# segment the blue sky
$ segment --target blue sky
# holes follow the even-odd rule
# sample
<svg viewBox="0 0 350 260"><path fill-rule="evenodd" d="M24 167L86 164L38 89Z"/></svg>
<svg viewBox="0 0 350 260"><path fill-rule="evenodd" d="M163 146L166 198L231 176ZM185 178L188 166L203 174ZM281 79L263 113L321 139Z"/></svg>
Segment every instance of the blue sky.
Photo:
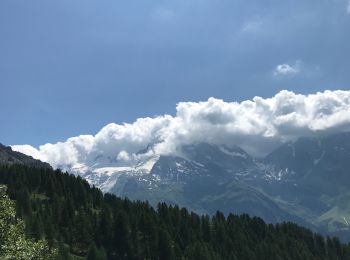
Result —
<svg viewBox="0 0 350 260"><path fill-rule="evenodd" d="M93 134L108 123L132 122L141 117L175 113L176 104L181 101L199 101L214 97L230 101L240 101L258 96L269 97L284 89L304 94L326 90L349 89L350 71L350 4L347 0L292 1L262 0L242 1L223 0L125 1L113 1L65 0L57 1L37 0L33 1L1 0L0 5L0 105L0 142L7 144L30 144L35 146L48 142L62 141L69 137L81 134Z"/></svg>

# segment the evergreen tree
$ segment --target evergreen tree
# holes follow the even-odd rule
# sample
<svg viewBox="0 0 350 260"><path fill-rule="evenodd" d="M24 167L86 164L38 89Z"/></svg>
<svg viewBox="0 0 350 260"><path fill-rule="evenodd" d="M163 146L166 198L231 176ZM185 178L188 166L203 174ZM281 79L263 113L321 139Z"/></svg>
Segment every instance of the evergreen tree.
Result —
<svg viewBox="0 0 350 260"><path fill-rule="evenodd" d="M161 260L170 260L175 258L173 246L173 243L168 232L163 229L159 229L159 234L158 232L159 240L159 248L158 246L159 258Z"/></svg>
<svg viewBox="0 0 350 260"><path fill-rule="evenodd" d="M102 249L98 249L95 244L96 243L92 243L92 244L89 249L86 260L106 260L107 258L105 251L102 247Z"/></svg>
<svg viewBox="0 0 350 260"><path fill-rule="evenodd" d="M114 230L114 243L117 249L117 255L121 258L126 258L130 257L132 248L131 245L131 235L130 233L131 231L129 223L127 213L126 215L125 211L121 211L119 212L118 212L115 219Z"/></svg>

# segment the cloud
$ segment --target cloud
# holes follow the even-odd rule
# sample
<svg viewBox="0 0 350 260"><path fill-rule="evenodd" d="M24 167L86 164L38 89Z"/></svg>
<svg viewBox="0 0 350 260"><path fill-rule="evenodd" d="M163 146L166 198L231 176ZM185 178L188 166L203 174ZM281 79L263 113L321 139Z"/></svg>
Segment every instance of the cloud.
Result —
<svg viewBox="0 0 350 260"><path fill-rule="evenodd" d="M283 142L294 140L301 136L315 136L350 130L350 91L328 91L307 95L303 95L284 90L269 98L255 97L251 100L240 102L226 102L220 99L211 98L203 102L180 102L176 108L177 112L175 116L165 115L152 118L140 118L130 124L119 124L111 123L104 127L95 135L84 135L70 138L64 142L53 144L44 144L37 149L28 145L14 145L13 149L50 163L54 167L68 168L73 167L78 168L90 166L96 162L96 158L107 158L121 164L131 163L143 156L171 154L177 154L181 145L202 142L208 142L216 144L238 145L253 155L259 156L264 155ZM150 144L154 147L146 155L138 152L144 149Z"/></svg>
<svg viewBox="0 0 350 260"><path fill-rule="evenodd" d="M295 75L299 73L300 73L301 69L301 61L298 60L294 63L296 64L291 65L287 64L283 64L277 65L274 71L274 76L286 76Z"/></svg>
<svg viewBox="0 0 350 260"><path fill-rule="evenodd" d="M349 0L347 7L347 14L350 14L350 2Z"/></svg>

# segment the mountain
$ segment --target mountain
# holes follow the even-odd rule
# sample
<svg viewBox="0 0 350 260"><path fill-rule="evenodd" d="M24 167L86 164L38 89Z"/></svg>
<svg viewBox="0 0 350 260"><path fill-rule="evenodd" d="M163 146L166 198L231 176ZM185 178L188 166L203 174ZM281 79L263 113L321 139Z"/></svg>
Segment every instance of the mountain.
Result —
<svg viewBox="0 0 350 260"><path fill-rule="evenodd" d="M338 235L345 239L350 240L349 230L350 216L350 192L348 188L350 184L350 133L341 133L333 135L317 138L302 137L295 141L284 144L273 151L264 158L255 159L238 146L217 145L206 143L200 143L183 146L178 155L158 156L146 156L153 145L144 148L139 154L145 154L142 159L131 165L121 165L116 160L109 158L97 157L92 165L70 171L83 177L90 183L100 188L105 192L110 192L120 196L138 200L148 200L152 205L156 205L159 201L185 206L199 213L214 214L218 209L228 215L230 212L243 213L259 216L268 222L293 221L323 233L329 233Z"/></svg>
<svg viewBox="0 0 350 260"><path fill-rule="evenodd" d="M42 162L31 157L18 152L12 150L10 146L5 146L0 143L0 165L10 165L19 164L40 168L46 168L51 169L51 166L47 163Z"/></svg>
<svg viewBox="0 0 350 260"><path fill-rule="evenodd" d="M343 133L317 139L315 138L300 138L295 143L287 144L274 151L265 158L265 163L273 166L278 170L285 170L285 175L283 179L293 181L302 185L307 186L324 194L331 196L341 193L348 190L350 179L349 168L350 170L350 133Z"/></svg>
<svg viewBox="0 0 350 260"><path fill-rule="evenodd" d="M228 215L230 212L241 213L246 213L262 217L267 221L275 223L288 220L291 220L306 224L296 216L293 216L279 207L277 203L264 192L244 183L242 180L251 178L255 174L257 174L258 169L251 157L238 147L230 148L202 143L183 147L182 157L176 156L160 156L149 172L142 175L131 175L125 174L120 176L118 181L110 190L110 192L133 199L147 199L153 206L160 201L185 206L200 213L207 213L213 215L218 209Z"/></svg>
<svg viewBox="0 0 350 260"><path fill-rule="evenodd" d="M296 142L283 145L264 158L264 164L276 175L281 176L281 179L276 178L268 185L263 185L259 186L273 196L277 197L292 206L298 212L297 214L309 219L308 221L329 231L341 236L346 236L349 240L350 198L349 188L350 186L350 133L342 133L320 138L300 138Z"/></svg>

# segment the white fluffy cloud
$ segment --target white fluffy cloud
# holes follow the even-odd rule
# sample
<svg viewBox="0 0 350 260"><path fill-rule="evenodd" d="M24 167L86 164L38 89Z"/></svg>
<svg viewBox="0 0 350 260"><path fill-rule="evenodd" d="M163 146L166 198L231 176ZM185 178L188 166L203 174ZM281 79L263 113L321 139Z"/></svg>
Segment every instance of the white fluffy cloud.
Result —
<svg viewBox="0 0 350 260"><path fill-rule="evenodd" d="M50 163L55 167L77 167L91 165L98 156L115 159L125 163L139 157L138 152L151 144L155 145L152 153L158 154L176 154L180 145L201 142L208 142L218 144L237 144L254 155L262 155L284 142L295 139L301 136L314 136L342 131L350 131L350 91L328 91L307 95L302 95L287 91L282 91L271 98L256 97L251 100L240 102L226 102L220 99L210 98L204 102L182 102L177 105L177 112L175 116L165 115L152 118L141 118L130 124L110 124L104 127L95 135L84 135L70 138L64 142L53 144L44 144L37 149L28 145L14 145L13 149Z"/></svg>
<svg viewBox="0 0 350 260"><path fill-rule="evenodd" d="M300 61L296 61L295 64L292 65L288 64L283 64L277 65L274 71L274 75L277 76L282 76L295 75L299 73L300 73L301 68L301 63Z"/></svg>

